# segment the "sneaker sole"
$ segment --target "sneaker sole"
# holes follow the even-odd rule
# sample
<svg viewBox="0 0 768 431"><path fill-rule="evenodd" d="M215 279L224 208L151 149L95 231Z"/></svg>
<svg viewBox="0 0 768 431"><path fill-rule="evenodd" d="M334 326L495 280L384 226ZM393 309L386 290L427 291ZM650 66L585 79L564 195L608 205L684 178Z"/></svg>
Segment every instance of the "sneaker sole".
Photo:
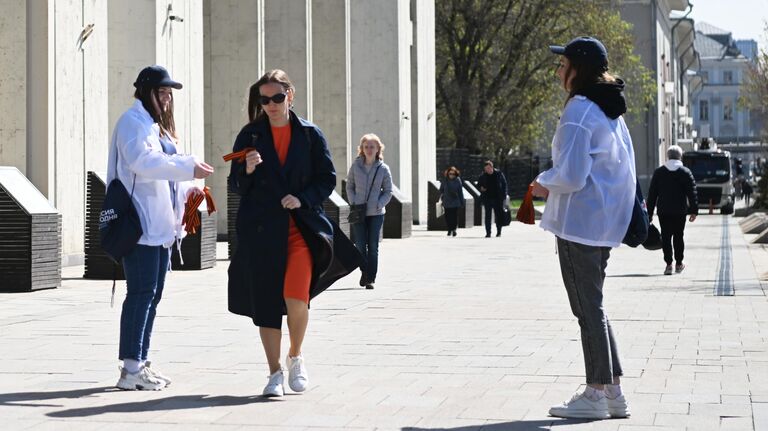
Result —
<svg viewBox="0 0 768 431"><path fill-rule="evenodd" d="M631 413L627 411L628 412L609 412L610 418L621 419L625 418L629 418L631 415Z"/></svg>
<svg viewBox="0 0 768 431"><path fill-rule="evenodd" d="M263 397L268 398L277 398L285 396L283 395L285 394L273 393L265 393L267 394L262 394Z"/></svg>
<svg viewBox="0 0 768 431"><path fill-rule="evenodd" d="M140 390L145 390L158 391L164 388L166 386L155 387L157 388L150 387L146 387L142 385L134 384L136 385L131 385L125 382L119 382L114 386L121 390L129 391Z"/></svg>
<svg viewBox="0 0 768 431"><path fill-rule="evenodd" d="M566 410L561 411L550 409L549 415L556 417L566 418L589 419L608 419L612 416L606 411L604 415L600 415L593 411Z"/></svg>

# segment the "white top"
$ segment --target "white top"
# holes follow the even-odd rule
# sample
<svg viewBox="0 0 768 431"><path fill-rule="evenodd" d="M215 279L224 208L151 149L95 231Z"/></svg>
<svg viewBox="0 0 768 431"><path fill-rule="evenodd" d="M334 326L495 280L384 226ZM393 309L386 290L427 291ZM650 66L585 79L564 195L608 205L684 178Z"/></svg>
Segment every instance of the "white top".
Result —
<svg viewBox="0 0 768 431"><path fill-rule="evenodd" d="M550 191L540 225L544 229L563 239L592 246L618 247L626 233L631 217L636 189L636 176L634 152L630 135L622 116L611 121L595 103L585 97L577 95L568 102L562 114L552 144L553 167L539 175L538 182Z"/></svg>
<svg viewBox="0 0 768 431"><path fill-rule="evenodd" d="M130 195L135 175L135 187L132 199L140 218L143 234L139 240L139 244L154 246L162 245L167 248L171 246L176 238L183 238L186 234L181 224L187 192L193 186L195 157L190 155L169 155L163 152L160 140L169 138L161 138L159 126L153 120L140 101L136 100L132 107L120 117L114 129L109 149L107 180L107 185L116 177L120 179ZM176 209L173 208L169 181L176 181ZM120 152L115 172L117 154L116 150Z"/></svg>

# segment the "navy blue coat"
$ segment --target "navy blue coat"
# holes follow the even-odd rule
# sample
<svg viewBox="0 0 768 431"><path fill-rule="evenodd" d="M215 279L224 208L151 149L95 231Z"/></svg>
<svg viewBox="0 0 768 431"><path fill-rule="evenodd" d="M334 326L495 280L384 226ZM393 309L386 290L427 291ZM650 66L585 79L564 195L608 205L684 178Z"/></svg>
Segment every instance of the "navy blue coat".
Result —
<svg viewBox="0 0 768 431"><path fill-rule="evenodd" d="M280 328L285 310L283 291L287 254L289 222L289 211L282 207L281 200L287 193L296 196L301 202L301 208L290 211L310 250L313 262L310 298L314 298L334 282L359 266L361 258L356 248L337 226L325 216L322 204L335 188L336 175L326 140L319 128L291 112L291 139L285 165L281 166L273 143L270 125L266 117L247 124L237 136L233 149L237 151L253 146L261 155L263 161L250 176L245 173L245 164L233 160L228 181L230 189L241 196L236 221L237 246L229 267L228 306L230 312L250 317L257 326Z"/></svg>

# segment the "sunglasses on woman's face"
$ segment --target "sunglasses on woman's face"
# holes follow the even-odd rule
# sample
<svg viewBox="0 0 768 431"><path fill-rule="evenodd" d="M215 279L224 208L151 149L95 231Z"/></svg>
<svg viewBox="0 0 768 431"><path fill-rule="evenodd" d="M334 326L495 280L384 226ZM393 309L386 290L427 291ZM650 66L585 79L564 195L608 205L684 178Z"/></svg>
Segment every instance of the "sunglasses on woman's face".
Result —
<svg viewBox="0 0 768 431"><path fill-rule="evenodd" d="M278 93L270 97L271 96L268 96L260 95L258 100L261 105L268 105L271 101L275 103L275 104L279 104L284 102L288 94L284 93Z"/></svg>

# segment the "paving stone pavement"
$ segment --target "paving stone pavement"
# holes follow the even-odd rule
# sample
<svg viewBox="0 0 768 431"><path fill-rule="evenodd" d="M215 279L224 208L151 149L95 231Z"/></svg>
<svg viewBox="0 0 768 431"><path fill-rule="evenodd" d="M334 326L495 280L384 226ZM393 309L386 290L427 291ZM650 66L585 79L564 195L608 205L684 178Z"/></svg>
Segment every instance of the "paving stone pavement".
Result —
<svg viewBox="0 0 768 431"><path fill-rule="evenodd" d="M112 389L118 377L117 347L120 299L114 309L109 307L111 281L82 280L82 267L66 267L61 289L30 293L0 295L0 430L301 430L306 429L469 430L768 430L768 306L765 283L758 280L768 269L767 249L749 244L733 218L705 214L686 229L686 269L681 275L663 276L662 252L622 247L611 252L605 288L607 311L618 339L625 373L623 385L632 409L632 418L589 422L547 417L548 406L568 399L585 381L578 326L569 309L558 266L554 238L538 228L515 223L500 238L486 239L482 228L461 229L455 238L417 228L410 240L383 240L378 284L373 292L357 287L357 274L344 278L312 303L311 320L304 350L312 387L302 395L289 393L281 400L259 398L268 373L256 329L247 318L227 313L225 247L219 243L220 259L213 270L170 273L156 323L151 360L175 381L159 392L125 392ZM723 226L730 230L735 296L713 296L719 269Z"/></svg>

